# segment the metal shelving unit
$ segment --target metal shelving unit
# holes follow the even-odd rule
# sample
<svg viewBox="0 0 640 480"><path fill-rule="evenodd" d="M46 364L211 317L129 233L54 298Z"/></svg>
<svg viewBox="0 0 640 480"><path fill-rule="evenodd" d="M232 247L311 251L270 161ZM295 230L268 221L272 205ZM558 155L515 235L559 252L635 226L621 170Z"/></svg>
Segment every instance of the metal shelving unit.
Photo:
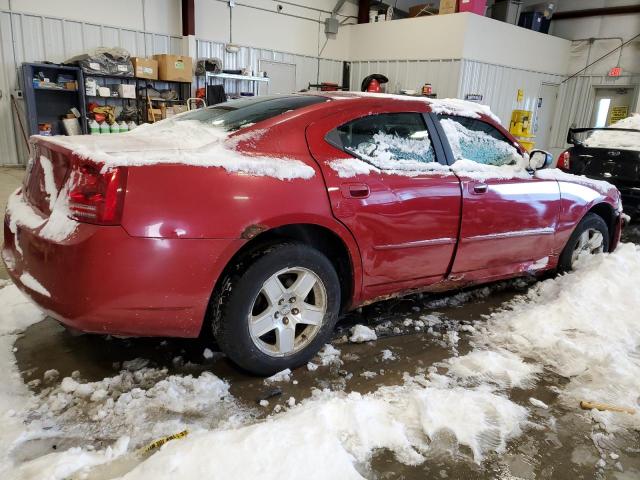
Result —
<svg viewBox="0 0 640 480"><path fill-rule="evenodd" d="M22 63L22 70L23 90L25 101L29 135L39 134L38 124L47 123L51 125L53 135L64 135L65 131L61 119L64 114L68 113L71 108L75 108L81 113L80 125L82 133L87 133L85 122L81 120L86 116L84 90L84 84L79 67L65 66L43 63ZM78 85L78 89L50 88L34 87L33 80L40 71L54 83L57 79L57 75L62 74L72 76Z"/></svg>
<svg viewBox="0 0 640 480"><path fill-rule="evenodd" d="M209 82L213 79L214 80L220 80L224 83L226 81L246 81L251 83L252 92L255 96L259 95L259 89L258 85L261 83L268 83L270 79L268 77L250 76L237 74L223 73L218 73L206 72L205 77L205 86L212 84Z"/></svg>

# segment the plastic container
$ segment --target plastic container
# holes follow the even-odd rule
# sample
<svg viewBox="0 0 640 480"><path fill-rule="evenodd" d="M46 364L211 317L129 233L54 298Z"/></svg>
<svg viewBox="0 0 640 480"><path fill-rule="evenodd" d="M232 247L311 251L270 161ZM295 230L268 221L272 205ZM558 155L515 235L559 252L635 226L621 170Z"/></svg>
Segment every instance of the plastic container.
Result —
<svg viewBox="0 0 640 480"><path fill-rule="evenodd" d="M114 134L116 133L120 133L120 128L119 124L115 121L111 124L110 129L110 133Z"/></svg>
<svg viewBox="0 0 640 480"><path fill-rule="evenodd" d="M130 131L136 128L137 126L137 124L132 120L130 120L127 124L128 130Z"/></svg>
<svg viewBox="0 0 640 480"><path fill-rule="evenodd" d="M96 120L90 120L89 125L89 133L92 134L100 134L100 126Z"/></svg>
<svg viewBox="0 0 640 480"><path fill-rule="evenodd" d="M469 12L484 16L486 11L486 0L459 0L459 7L458 12Z"/></svg>
<svg viewBox="0 0 640 480"><path fill-rule="evenodd" d="M123 120L121 120L118 124L120 133L127 132L129 129L127 123Z"/></svg>
<svg viewBox="0 0 640 480"><path fill-rule="evenodd" d="M100 123L100 133L103 134L107 134L111 133L111 131L109 125L105 120L104 122Z"/></svg>

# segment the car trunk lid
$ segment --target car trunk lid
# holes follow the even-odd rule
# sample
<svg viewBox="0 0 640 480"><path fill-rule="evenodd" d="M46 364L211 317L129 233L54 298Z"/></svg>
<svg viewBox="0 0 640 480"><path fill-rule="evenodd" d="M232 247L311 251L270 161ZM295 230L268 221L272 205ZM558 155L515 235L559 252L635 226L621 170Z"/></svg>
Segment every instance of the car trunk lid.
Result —
<svg viewBox="0 0 640 480"><path fill-rule="evenodd" d="M38 139L32 142L32 154L23 183L23 193L27 202L41 214L46 217L50 215L59 193L65 183L69 173L71 162L71 152L63 147Z"/></svg>
<svg viewBox="0 0 640 480"><path fill-rule="evenodd" d="M607 148L587 148L585 149L574 149L574 154L581 161L577 164L582 164L582 172L575 172L592 178L603 179L617 185L626 186L640 185L640 152L631 150Z"/></svg>

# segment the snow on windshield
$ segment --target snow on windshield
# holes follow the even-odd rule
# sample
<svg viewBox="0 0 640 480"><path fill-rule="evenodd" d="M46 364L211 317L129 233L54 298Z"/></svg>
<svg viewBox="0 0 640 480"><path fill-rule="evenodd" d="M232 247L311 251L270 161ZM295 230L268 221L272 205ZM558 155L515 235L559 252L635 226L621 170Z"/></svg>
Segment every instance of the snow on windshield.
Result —
<svg viewBox="0 0 640 480"><path fill-rule="evenodd" d="M585 146L599 148L610 148L636 150L640 152L640 132L632 132L597 130L592 132L588 138L583 142ZM612 128L618 128L640 130L640 113L635 113L630 116L615 123L609 126Z"/></svg>
<svg viewBox="0 0 640 480"><path fill-rule="evenodd" d="M441 124L451 147L454 157L456 161L461 160L468 159L481 164L496 166L513 165L517 165L521 163L522 157L514 147L506 142L497 139L484 132L469 129L452 119L441 119Z"/></svg>

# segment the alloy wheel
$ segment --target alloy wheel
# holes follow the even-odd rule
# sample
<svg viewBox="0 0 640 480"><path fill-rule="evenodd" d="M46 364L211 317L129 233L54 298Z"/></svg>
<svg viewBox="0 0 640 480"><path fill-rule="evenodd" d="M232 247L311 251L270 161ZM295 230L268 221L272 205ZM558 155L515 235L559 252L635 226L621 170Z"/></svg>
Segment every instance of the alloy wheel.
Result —
<svg viewBox="0 0 640 480"><path fill-rule="evenodd" d="M572 254L571 261L572 266L574 265L579 257L584 254L594 254L603 253L604 249L604 240L601 232L594 228L588 228L580 236Z"/></svg>
<svg viewBox="0 0 640 480"><path fill-rule="evenodd" d="M275 357L290 356L304 349L315 337L323 324L328 305L326 289L320 277L311 270L301 267L291 267L278 271L265 281L253 303L251 311L248 316L249 333L254 344L265 354Z"/></svg>

